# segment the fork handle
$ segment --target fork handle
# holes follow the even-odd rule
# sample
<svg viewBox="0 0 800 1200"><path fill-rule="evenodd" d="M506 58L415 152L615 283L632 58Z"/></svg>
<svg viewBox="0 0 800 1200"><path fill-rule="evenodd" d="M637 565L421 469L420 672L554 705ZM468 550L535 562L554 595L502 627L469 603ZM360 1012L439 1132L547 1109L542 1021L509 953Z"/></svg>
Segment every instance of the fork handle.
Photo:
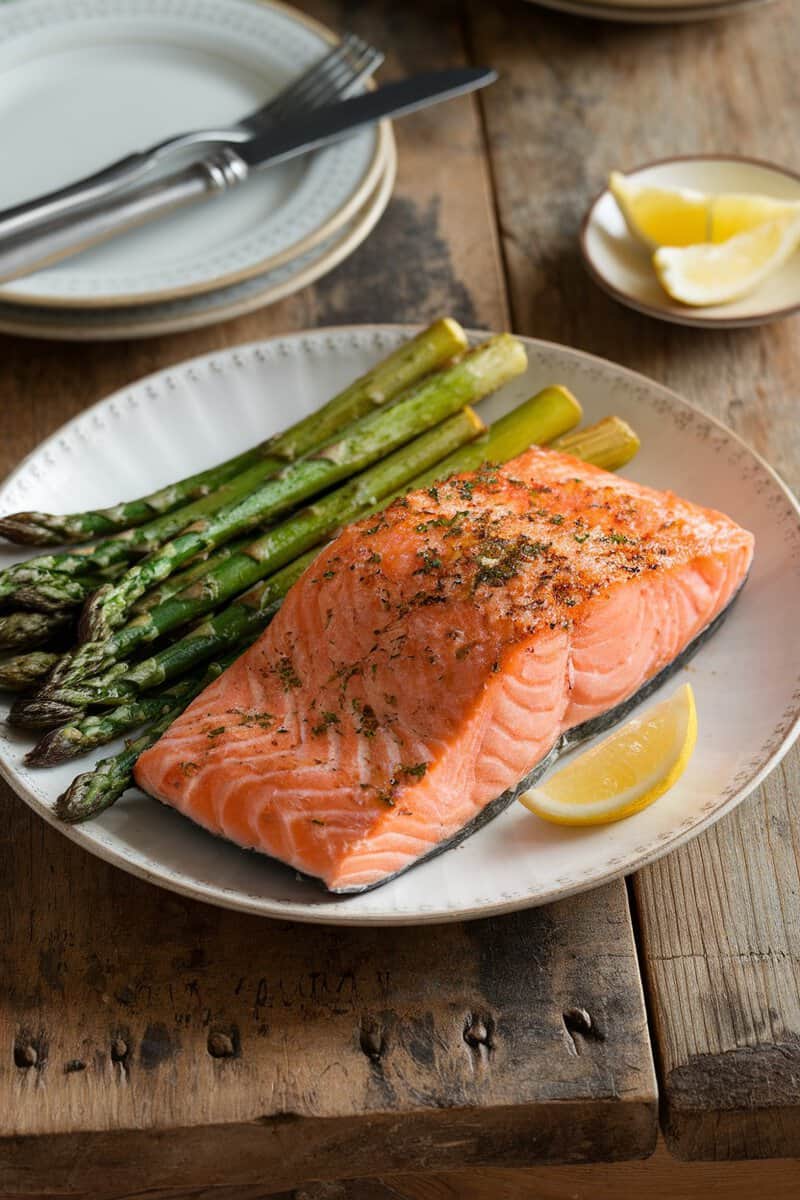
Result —
<svg viewBox="0 0 800 1200"><path fill-rule="evenodd" d="M115 188L93 205L82 204L71 213L59 219L4 236L0 229L0 282L5 282L53 264L182 206L228 190L247 179L248 167L232 150L225 148L157 181L146 181L120 192Z"/></svg>

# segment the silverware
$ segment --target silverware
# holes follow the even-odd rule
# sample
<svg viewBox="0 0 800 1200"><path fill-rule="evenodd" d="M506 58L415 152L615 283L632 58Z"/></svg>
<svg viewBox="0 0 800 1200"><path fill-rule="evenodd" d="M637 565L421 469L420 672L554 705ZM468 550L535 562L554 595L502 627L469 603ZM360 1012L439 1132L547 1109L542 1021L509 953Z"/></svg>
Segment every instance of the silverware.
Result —
<svg viewBox="0 0 800 1200"><path fill-rule="evenodd" d="M0 213L0 240L55 222L86 205L95 203L144 177L174 154L193 148L202 148L219 143L230 144L247 140L294 114L329 103L346 95L377 70L385 56L355 35L346 33L332 50L263 105L230 127L194 130L170 137L142 151L125 156L101 170L71 184Z"/></svg>
<svg viewBox="0 0 800 1200"><path fill-rule="evenodd" d="M255 172L344 138L356 130L388 117L398 117L486 86L498 78L495 71L485 68L463 68L426 73L382 87L373 91L301 114L240 144L224 143L192 164L155 181L140 183L95 205L80 208L59 225L0 239L0 281L10 280L60 260L185 205L225 193L244 183Z"/></svg>

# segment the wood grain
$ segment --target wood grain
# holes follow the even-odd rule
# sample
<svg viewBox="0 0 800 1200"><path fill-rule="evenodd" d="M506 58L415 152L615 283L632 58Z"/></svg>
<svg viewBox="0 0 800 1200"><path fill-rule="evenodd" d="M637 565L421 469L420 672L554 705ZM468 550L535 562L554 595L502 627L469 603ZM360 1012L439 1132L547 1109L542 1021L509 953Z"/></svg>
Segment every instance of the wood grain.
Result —
<svg viewBox="0 0 800 1200"><path fill-rule="evenodd" d="M719 333L680 329L639 316L608 299L589 281L579 260L576 233L584 212L610 170L680 153L731 152L771 159L800 168L800 144L795 117L800 101L800 24L794 4L778 3L731 20L668 29L608 26L560 17L504 0L489 7L470 0L474 54L502 67L503 80L483 97L514 322L520 331L573 344L643 371L730 424L797 489L800 484L800 427L797 420L798 318L756 330ZM635 883L643 955L660 1060L663 1110L668 1144L675 1153L696 1159L800 1155L800 881L798 877L800 756L795 751L742 808L707 834L638 876Z"/></svg>
<svg viewBox="0 0 800 1200"><path fill-rule="evenodd" d="M280 1194L268 1192L263 1182L248 1187L149 1188L146 1200L264 1200L268 1195L270 1200L618 1200L626 1196L646 1196L648 1200L748 1200L756 1194L771 1198L794 1197L800 1189L800 1164L795 1160L708 1163L684 1162L673 1158L661 1140L654 1155L646 1160L622 1163L531 1167L523 1169L485 1168L420 1175L402 1174L352 1181L309 1183ZM141 1194L100 1193L80 1196L74 1200L142 1200ZM55 1192L27 1195L24 1200L54 1200ZM21 1195L4 1194L0 1200L22 1200Z"/></svg>
<svg viewBox="0 0 800 1200"><path fill-rule="evenodd" d="M175 898L94 860L38 821L6 788L0 788L0 1022L3 1032L0 1077L0 1193L123 1194L155 1189L237 1187L276 1192L311 1178L369 1175L379 1171L634 1157L651 1152L656 1133L655 1084L625 887L618 883L572 903L496 921L437 929L341 932L255 920ZM474 324L503 328L507 310L482 129L474 99L398 125L401 169L397 193L376 232L354 257L318 285L260 314L203 331L144 342L76 347L0 339L2 469L9 466L63 420L117 386L189 355L304 326L359 320L419 320L447 311ZM391 47L388 74L466 61L461 5L443 0L423 6L319 2L307 6L319 17Z"/></svg>

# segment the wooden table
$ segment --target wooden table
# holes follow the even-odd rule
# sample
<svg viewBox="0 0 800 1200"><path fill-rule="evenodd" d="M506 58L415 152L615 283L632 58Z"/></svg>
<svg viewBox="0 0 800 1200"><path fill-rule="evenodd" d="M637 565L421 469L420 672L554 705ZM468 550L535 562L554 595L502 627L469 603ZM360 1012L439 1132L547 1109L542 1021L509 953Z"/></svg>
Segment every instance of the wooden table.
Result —
<svg viewBox="0 0 800 1200"><path fill-rule="evenodd" d="M632 879L544 909L474 924L417 930L339 931L261 921L185 901L118 872L73 847L2 788L0 915L0 1194L5 1195L197 1197L238 1200L279 1193L317 1199L615 1196L643 1186L654 1196L789 1195L800 1187L798 1164L723 1161L800 1156L800 843L798 754L792 754L755 795L711 831ZM305 7L330 24L355 30L391 51L385 76L467 61L490 62L503 80L488 92L399 124L400 171L396 195L376 232L351 259L318 285L262 313L196 333L114 345L75 346L0 339L0 455L7 468L68 417L123 383L192 354L327 322L421 320L449 311L466 323L555 339L614 359L672 386L734 427L796 487L800 482L800 436L797 431L798 318L761 330L718 334L678 329L637 316L604 297L582 272L575 238L581 217L608 170L675 153L733 150L800 166L800 24L790 0L723 22L668 28L621 27L563 18L517 0L427 0L424 5L313 0ZM369 1175L369 1183L306 1184Z"/></svg>

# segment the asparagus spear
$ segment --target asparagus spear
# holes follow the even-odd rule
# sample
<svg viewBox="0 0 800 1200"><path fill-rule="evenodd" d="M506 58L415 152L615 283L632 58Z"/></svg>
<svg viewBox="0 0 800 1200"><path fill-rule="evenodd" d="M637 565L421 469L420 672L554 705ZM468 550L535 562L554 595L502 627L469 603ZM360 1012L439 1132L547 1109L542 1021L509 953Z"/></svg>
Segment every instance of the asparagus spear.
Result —
<svg viewBox="0 0 800 1200"><path fill-rule="evenodd" d="M57 633L68 627L72 620L71 614L59 612L49 614L29 611L16 611L0 616L0 649L33 649L46 643Z"/></svg>
<svg viewBox="0 0 800 1200"><path fill-rule="evenodd" d="M261 577L325 537L341 525L384 507L388 496L461 469L468 470L486 460L508 459L540 440L574 425L580 417L580 405L565 389L549 387L494 424L486 437L478 441L481 449L477 459L467 444L447 457L444 435L460 418L453 418L355 479L261 538L260 559L248 555L234 556L183 596L173 598L116 633L111 643L117 656L141 642L164 634L170 621L188 620L220 602L221 580L236 567L235 590L241 590L259 567ZM129 693L127 689L148 690L194 665L197 653L212 653L220 638L243 637L253 621L265 624L261 604L272 605L291 567L256 586L193 633L120 676L116 665L113 675L85 682L59 669L35 695L16 704L9 720L25 727L48 728L71 719L88 705L115 703ZM84 653L81 676L89 672L88 644L79 651Z"/></svg>
<svg viewBox="0 0 800 1200"><path fill-rule="evenodd" d="M483 431L484 425L472 410L466 408L428 432L277 528L278 538L271 542L273 553L268 566L244 553L221 563L220 573L238 558L242 559L232 592L208 591L207 584L210 576L188 589L189 598L174 598L143 615L102 643L84 643L72 657L64 656L39 692L15 704L9 717L10 723L44 729L70 719L85 703L75 696L103 693L119 675L119 662L112 667L113 675L81 685L86 675L113 661L142 640L152 640L166 630L170 617L173 628L179 615L183 624L247 587L246 569L255 580L288 563L335 531L341 524L371 508L379 497L383 497ZM253 619L249 602L243 597L246 618Z"/></svg>
<svg viewBox="0 0 800 1200"><path fill-rule="evenodd" d="M34 651L5 660L0 665L0 690L23 691L43 679L59 660L59 655L42 651Z"/></svg>
<svg viewBox="0 0 800 1200"><path fill-rule="evenodd" d="M136 614L148 612L167 599L181 591L191 583L207 574L215 565L246 547L252 539L252 533L226 544L216 550L199 556L181 571L171 576L161 585L146 592L135 604L132 611Z"/></svg>
<svg viewBox="0 0 800 1200"><path fill-rule="evenodd" d="M29 583L19 583L10 591L14 604L21 608L34 612L54 614L58 613L74 615L81 606L106 580L93 575L74 578L62 575L55 571L42 571Z"/></svg>
<svg viewBox="0 0 800 1200"><path fill-rule="evenodd" d="M634 457L640 446L640 439L628 423L616 416L610 416L581 431L567 433L552 442L551 448L581 458L607 470L618 470Z"/></svg>
<svg viewBox="0 0 800 1200"><path fill-rule="evenodd" d="M267 480L254 491L227 504L208 517L193 522L186 531L127 572L120 581L102 587L85 607L79 630L83 640L100 640L124 622L133 604L150 586L163 580L193 556L220 545L257 524L280 515L297 504L361 470L465 406L493 392L524 370L527 360L523 345L506 333L489 340L468 353L461 360L419 384L388 411L377 411L364 417L310 455L286 467L277 478Z"/></svg>
<svg viewBox="0 0 800 1200"><path fill-rule="evenodd" d="M96 815L113 804L132 784L132 771L139 756L159 739L192 699L222 673L239 656L237 650L215 663L211 664L204 674L195 678L185 692L175 698L171 707L166 708L138 738L128 744L120 753L100 761L92 771L78 775L56 802L56 814L67 823L79 823Z"/></svg>
<svg viewBox="0 0 800 1200"><path fill-rule="evenodd" d="M318 410L300 421L285 433L272 438L226 461L138 499L120 503L109 508L61 515L38 512L19 512L0 520L0 535L14 542L35 545L49 545L107 536L115 532L141 525L204 496L263 460L278 459L283 463L301 456L373 407L380 406L465 349L467 341L462 329L450 318L437 321L401 347Z"/></svg>
<svg viewBox="0 0 800 1200"><path fill-rule="evenodd" d="M302 455L312 450L365 414L393 403L413 386L414 381L425 375L428 364L445 360L465 347L466 337L454 321L446 320L437 323L372 371L355 382L319 410L271 440L270 456L263 458L207 495L185 506L164 514L147 523L95 544L77 547L68 552L38 556L0 571L0 599L13 595L20 586L36 583L40 572L79 575L131 562L154 550L196 520L204 520L223 506L246 497L262 483ZM63 597L65 607L71 601Z"/></svg>
<svg viewBox="0 0 800 1200"><path fill-rule="evenodd" d="M197 685L203 675L195 673L179 681L163 691L147 696L135 696L113 709L100 715L89 715L77 724L62 726L46 734L26 756L27 764L37 766L50 766L87 753L96 746L103 745L128 732L170 713L180 702L187 703L197 691Z"/></svg>

